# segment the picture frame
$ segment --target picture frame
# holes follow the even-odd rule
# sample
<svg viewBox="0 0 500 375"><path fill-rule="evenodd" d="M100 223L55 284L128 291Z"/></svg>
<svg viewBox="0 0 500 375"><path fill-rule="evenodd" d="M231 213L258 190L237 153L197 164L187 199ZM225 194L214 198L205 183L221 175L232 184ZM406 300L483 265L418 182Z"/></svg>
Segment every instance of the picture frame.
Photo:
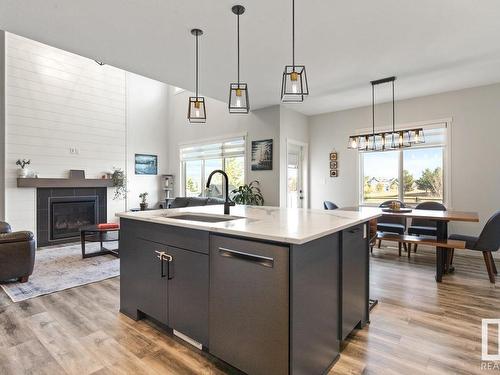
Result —
<svg viewBox="0 0 500 375"><path fill-rule="evenodd" d="M334 170L338 168L338 161L330 161L330 169Z"/></svg>
<svg viewBox="0 0 500 375"><path fill-rule="evenodd" d="M330 170L330 177L338 177L338 170L334 169L335 170Z"/></svg>
<svg viewBox="0 0 500 375"><path fill-rule="evenodd" d="M142 154L135 154L135 175L158 175L158 155Z"/></svg>
<svg viewBox="0 0 500 375"><path fill-rule="evenodd" d="M338 157L337 152L331 152L330 155L330 160L337 160Z"/></svg>
<svg viewBox="0 0 500 375"><path fill-rule="evenodd" d="M272 170L273 166L273 139L265 139L267 140L252 141L251 150L251 171L257 171Z"/></svg>

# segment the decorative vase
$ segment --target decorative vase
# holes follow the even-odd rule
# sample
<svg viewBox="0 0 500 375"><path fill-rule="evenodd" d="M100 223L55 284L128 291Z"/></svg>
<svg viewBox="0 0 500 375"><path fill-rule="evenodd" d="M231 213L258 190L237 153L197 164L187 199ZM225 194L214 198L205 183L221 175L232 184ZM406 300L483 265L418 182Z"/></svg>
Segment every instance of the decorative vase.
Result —
<svg viewBox="0 0 500 375"><path fill-rule="evenodd" d="M148 205L148 203L140 203L140 209L141 211L145 211L147 209Z"/></svg>
<svg viewBox="0 0 500 375"><path fill-rule="evenodd" d="M29 172L27 168L22 168L18 170L18 177L21 178L27 178L29 174Z"/></svg>

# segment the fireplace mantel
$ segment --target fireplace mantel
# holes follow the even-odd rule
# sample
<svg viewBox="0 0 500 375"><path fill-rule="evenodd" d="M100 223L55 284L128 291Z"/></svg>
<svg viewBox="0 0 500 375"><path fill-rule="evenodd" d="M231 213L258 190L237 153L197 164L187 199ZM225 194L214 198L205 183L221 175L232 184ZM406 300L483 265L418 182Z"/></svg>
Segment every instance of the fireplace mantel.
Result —
<svg viewBox="0 0 500 375"><path fill-rule="evenodd" d="M113 183L111 179L80 179L58 178L17 178L17 187L22 188L87 188L108 187L112 187Z"/></svg>

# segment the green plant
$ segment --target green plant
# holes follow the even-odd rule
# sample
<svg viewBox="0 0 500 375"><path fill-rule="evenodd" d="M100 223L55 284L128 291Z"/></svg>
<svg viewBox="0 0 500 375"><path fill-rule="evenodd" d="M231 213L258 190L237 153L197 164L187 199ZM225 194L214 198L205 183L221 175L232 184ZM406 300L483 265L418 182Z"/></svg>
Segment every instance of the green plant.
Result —
<svg viewBox="0 0 500 375"><path fill-rule="evenodd" d="M125 199L127 195L126 182L126 177L124 171L120 168L113 168L113 172L111 176L112 182L115 189L114 195L113 198L114 200L121 199Z"/></svg>
<svg viewBox="0 0 500 375"><path fill-rule="evenodd" d="M148 194L148 192L144 192L140 194L139 193L139 197L141 200L141 204L145 204L148 202L146 202Z"/></svg>
<svg viewBox="0 0 500 375"><path fill-rule="evenodd" d="M31 160L29 159L19 159L16 161L16 165L20 166L22 170L23 169L24 169L27 164L28 166L31 162Z"/></svg>
<svg viewBox="0 0 500 375"><path fill-rule="evenodd" d="M232 190L232 199L235 203L239 204L252 205L257 205L259 206L264 204L264 199L262 193L260 189L260 184L256 179L248 184L243 184L245 185L240 186L236 189Z"/></svg>

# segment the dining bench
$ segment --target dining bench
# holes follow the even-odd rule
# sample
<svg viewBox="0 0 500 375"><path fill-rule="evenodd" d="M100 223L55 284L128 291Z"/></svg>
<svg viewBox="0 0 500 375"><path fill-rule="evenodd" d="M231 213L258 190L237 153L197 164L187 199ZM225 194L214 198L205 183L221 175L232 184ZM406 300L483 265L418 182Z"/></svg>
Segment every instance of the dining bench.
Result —
<svg viewBox="0 0 500 375"><path fill-rule="evenodd" d="M381 232L377 232L377 239L395 242L420 245L425 245L438 248L449 249L447 252L444 263L444 273L453 272L452 262L455 249L466 249L466 243L465 241L449 239L447 240L437 240L433 238L427 238L411 235L399 235ZM408 259L411 255L411 246L408 247ZM401 247L399 250L399 254L401 257Z"/></svg>

